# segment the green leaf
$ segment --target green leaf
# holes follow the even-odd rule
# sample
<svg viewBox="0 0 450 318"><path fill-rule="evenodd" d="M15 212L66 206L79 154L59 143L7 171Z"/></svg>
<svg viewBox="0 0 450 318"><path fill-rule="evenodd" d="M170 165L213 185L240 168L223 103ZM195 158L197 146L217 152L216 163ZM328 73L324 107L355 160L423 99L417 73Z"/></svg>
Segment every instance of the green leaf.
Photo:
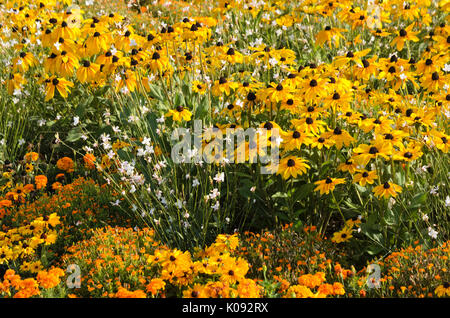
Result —
<svg viewBox="0 0 450 318"><path fill-rule="evenodd" d="M76 127L72 129L71 129L68 134L66 140L68 142L74 142L80 139L83 134L83 133L80 127Z"/></svg>
<svg viewBox="0 0 450 318"><path fill-rule="evenodd" d="M367 237L373 241L382 245L383 241L383 236L380 229L379 230L379 226L373 225L371 226L367 224L361 224L361 232L367 236Z"/></svg>
<svg viewBox="0 0 450 318"><path fill-rule="evenodd" d="M427 200L427 192L422 192L424 193L419 193L414 196L411 201L411 204L409 205L409 209L417 209L425 204Z"/></svg>
<svg viewBox="0 0 450 318"><path fill-rule="evenodd" d="M384 216L384 219L387 225L392 226L397 224L398 223L398 219L394 211L390 209L387 209Z"/></svg>
<svg viewBox="0 0 450 318"><path fill-rule="evenodd" d="M308 184L304 184L297 188L296 188L294 196L294 201L300 201L304 199L310 195L315 187L316 186L312 183L306 183Z"/></svg>
<svg viewBox="0 0 450 318"><path fill-rule="evenodd" d="M384 248L376 244L372 244L367 247L367 250L366 250L369 255L376 255L381 253L384 249Z"/></svg>

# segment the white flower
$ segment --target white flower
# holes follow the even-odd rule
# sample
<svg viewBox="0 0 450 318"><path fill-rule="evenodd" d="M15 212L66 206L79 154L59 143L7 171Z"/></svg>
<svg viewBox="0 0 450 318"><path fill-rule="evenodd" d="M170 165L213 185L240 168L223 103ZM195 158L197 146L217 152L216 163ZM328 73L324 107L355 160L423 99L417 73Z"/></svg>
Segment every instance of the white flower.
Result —
<svg viewBox="0 0 450 318"><path fill-rule="evenodd" d="M445 202L445 206L448 207L450 206L450 196L447 196Z"/></svg>
<svg viewBox="0 0 450 318"><path fill-rule="evenodd" d="M220 205L219 201L215 201L217 202L212 206L210 207L215 211L217 211L219 209Z"/></svg>
<svg viewBox="0 0 450 318"><path fill-rule="evenodd" d="M437 237L438 232L433 229L432 227L428 227L428 235L434 239L438 238Z"/></svg>
<svg viewBox="0 0 450 318"><path fill-rule="evenodd" d="M164 123L164 115L163 115L155 121L159 122L157 123Z"/></svg>
<svg viewBox="0 0 450 318"><path fill-rule="evenodd" d="M209 196L210 199L214 199L219 196L220 196L220 193L217 188L214 188L212 191L212 192Z"/></svg>
<svg viewBox="0 0 450 318"><path fill-rule="evenodd" d="M192 186L194 187L196 187L201 184L200 183L198 180L198 179L195 178L193 181Z"/></svg>
<svg viewBox="0 0 450 318"><path fill-rule="evenodd" d="M177 201L175 205L178 209L182 209L183 206L183 202L181 200L177 199Z"/></svg>
<svg viewBox="0 0 450 318"><path fill-rule="evenodd" d="M437 195L438 194L439 186L435 186L437 187L432 187L430 191L430 194L435 195Z"/></svg>
<svg viewBox="0 0 450 318"><path fill-rule="evenodd" d="M79 117L77 116L76 115L73 119L73 126L77 126L79 123Z"/></svg>
<svg viewBox="0 0 450 318"><path fill-rule="evenodd" d="M60 50L61 43L57 42L55 43L54 44L54 45L57 51L61 51Z"/></svg>
<svg viewBox="0 0 450 318"><path fill-rule="evenodd" d="M425 222L427 222L429 219L428 215L426 214L425 213L422 217L422 220Z"/></svg>
<svg viewBox="0 0 450 318"><path fill-rule="evenodd" d="M216 174L216 176L214 178L215 181L219 183L224 181L224 172L220 172L222 173Z"/></svg>

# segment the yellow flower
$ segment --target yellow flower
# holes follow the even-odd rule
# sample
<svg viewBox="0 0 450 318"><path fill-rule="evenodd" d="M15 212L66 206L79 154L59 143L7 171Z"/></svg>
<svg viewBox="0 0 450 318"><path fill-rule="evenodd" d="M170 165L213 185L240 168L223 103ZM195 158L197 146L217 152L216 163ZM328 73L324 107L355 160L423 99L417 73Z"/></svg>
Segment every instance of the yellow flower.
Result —
<svg viewBox="0 0 450 318"><path fill-rule="evenodd" d="M348 241L351 237L352 239L352 229L347 227L344 227L341 231L337 232L334 233L332 238L331 241L336 243L340 243Z"/></svg>
<svg viewBox="0 0 450 318"><path fill-rule="evenodd" d="M385 183L378 186L373 189L375 196L380 198L383 197L387 199L392 196L392 197L396 197L398 194L402 192L402 187L393 183L389 182L385 182Z"/></svg>
<svg viewBox="0 0 450 318"><path fill-rule="evenodd" d="M308 162L304 159L293 156L289 156L280 160L279 168L278 169L277 174L281 175L283 179L287 179L291 177L291 176L295 178L299 175L305 174L308 168L309 170L310 166L305 162Z"/></svg>
<svg viewBox="0 0 450 318"><path fill-rule="evenodd" d="M321 195L326 194L330 193L329 192L334 190L336 185L345 183L345 179L341 178L333 178L327 177L326 179L315 182L314 184L318 185L317 186L314 190L315 191L319 191Z"/></svg>
<svg viewBox="0 0 450 318"><path fill-rule="evenodd" d="M362 170L361 171L353 176L353 180L355 183L359 183L360 185L364 187L367 184L373 184L375 179L379 178L378 177L375 170L374 171L370 171Z"/></svg>
<svg viewBox="0 0 450 318"><path fill-rule="evenodd" d="M444 296L450 297L450 284L447 282L446 282L443 284L438 286L435 290L435 294L439 297L446 297Z"/></svg>
<svg viewBox="0 0 450 318"><path fill-rule="evenodd" d="M174 121L176 121L180 122L184 120L185 121L190 121L191 119L192 113L187 109L182 106L178 106L175 110L169 110L169 112L165 115L168 117L172 117Z"/></svg>

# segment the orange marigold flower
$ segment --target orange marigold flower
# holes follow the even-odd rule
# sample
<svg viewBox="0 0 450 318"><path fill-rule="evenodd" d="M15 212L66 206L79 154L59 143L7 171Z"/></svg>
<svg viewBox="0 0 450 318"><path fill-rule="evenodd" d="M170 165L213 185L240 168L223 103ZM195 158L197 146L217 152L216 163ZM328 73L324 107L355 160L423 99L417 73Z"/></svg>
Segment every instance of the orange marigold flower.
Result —
<svg viewBox="0 0 450 318"><path fill-rule="evenodd" d="M146 291L154 296L158 293L159 290L164 290L166 284L163 279L158 278L154 278L156 279L152 279L148 285L146 287Z"/></svg>
<svg viewBox="0 0 450 318"><path fill-rule="evenodd" d="M30 152L26 154L25 153L24 160L27 162L37 161L39 157L38 153L34 152Z"/></svg>
<svg viewBox="0 0 450 318"><path fill-rule="evenodd" d="M63 157L57 161L57 167L61 170L65 171L68 173L70 173L74 171L74 163L72 159L68 157Z"/></svg>
<svg viewBox="0 0 450 318"><path fill-rule="evenodd" d="M42 189L46 187L48 180L46 176L44 175L38 175L35 177L36 189Z"/></svg>

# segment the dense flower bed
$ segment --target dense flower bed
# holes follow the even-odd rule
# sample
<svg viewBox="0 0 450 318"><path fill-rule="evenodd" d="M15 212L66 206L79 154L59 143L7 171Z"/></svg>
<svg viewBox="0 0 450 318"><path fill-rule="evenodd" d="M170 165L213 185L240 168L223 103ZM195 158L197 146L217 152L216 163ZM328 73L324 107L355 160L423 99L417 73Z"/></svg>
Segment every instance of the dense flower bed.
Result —
<svg viewBox="0 0 450 318"><path fill-rule="evenodd" d="M304 0L131 1L13 0L0 3L0 166L0 297L299 297L449 297L449 193L450 42L450 1Z"/></svg>

